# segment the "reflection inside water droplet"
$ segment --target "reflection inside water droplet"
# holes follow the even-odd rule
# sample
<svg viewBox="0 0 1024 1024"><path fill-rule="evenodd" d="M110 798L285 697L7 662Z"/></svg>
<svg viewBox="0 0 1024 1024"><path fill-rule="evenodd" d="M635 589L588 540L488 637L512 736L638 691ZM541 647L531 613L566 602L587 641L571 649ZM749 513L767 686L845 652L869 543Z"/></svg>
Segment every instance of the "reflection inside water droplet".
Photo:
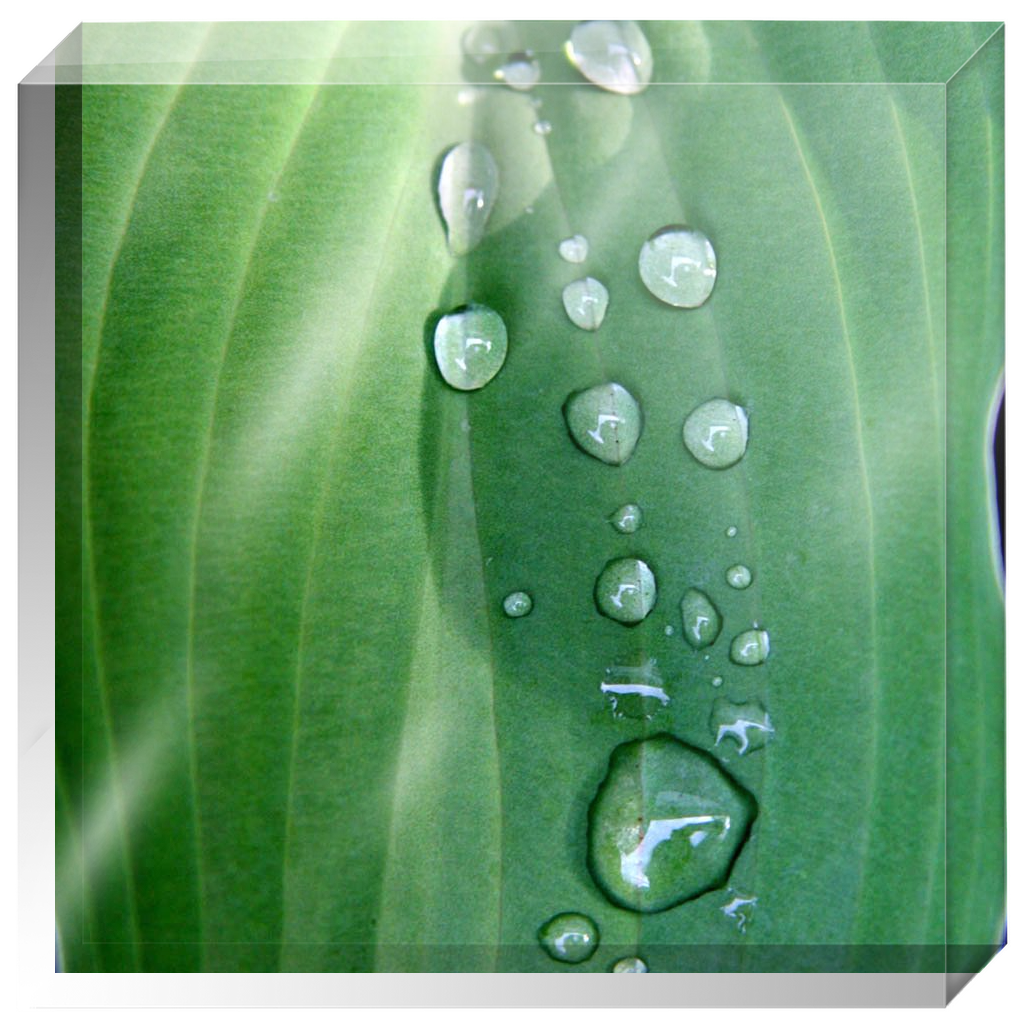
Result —
<svg viewBox="0 0 1024 1024"><path fill-rule="evenodd" d="M465 142L454 147L444 156L438 181L439 204L447 230L449 248L453 255L460 256L472 251L483 239L487 223L497 198L499 179L497 166L489 150L479 142Z"/></svg>
<svg viewBox="0 0 1024 1024"><path fill-rule="evenodd" d="M642 246L638 262L641 279L652 294L665 303L680 308L697 308L707 301L714 287L717 275L717 263L715 253L707 236L695 229L679 225L663 227L650 237Z"/></svg>
<svg viewBox="0 0 1024 1024"><path fill-rule="evenodd" d="M642 526L643 516L640 506L634 503L628 503L623 505L612 514L611 521L617 531L624 534L633 534Z"/></svg>
<svg viewBox="0 0 1024 1024"><path fill-rule="evenodd" d="M585 236L577 234L560 242L559 247L559 253L564 260L571 263L581 263L585 261L588 255L589 243Z"/></svg>
<svg viewBox="0 0 1024 1024"><path fill-rule="evenodd" d="M608 698L615 716L649 720L656 712L669 703L670 699L664 689L664 681L658 670L656 658L648 658L639 665L617 664L605 668L605 677L600 686L601 692Z"/></svg>
<svg viewBox="0 0 1024 1024"><path fill-rule="evenodd" d="M536 85L540 78L541 70L539 64L531 53L524 52L512 55L507 62L494 71L494 77L516 91L528 91Z"/></svg>
<svg viewBox="0 0 1024 1024"><path fill-rule="evenodd" d="M752 579L752 574L750 569L746 565L736 564L726 570L726 579L729 585L735 589L745 589L750 586Z"/></svg>
<svg viewBox="0 0 1024 1024"><path fill-rule="evenodd" d="M761 749L775 733L769 715L761 703L757 701L735 703L723 697L715 701L710 719L710 725L716 747L727 741L735 742L737 754L741 756L751 751Z"/></svg>
<svg viewBox="0 0 1024 1024"><path fill-rule="evenodd" d="M748 440L748 416L743 408L725 399L714 399L704 403L691 412L685 421L683 435L685 445L695 459L711 469L725 469L737 463L745 454Z"/></svg>
<svg viewBox="0 0 1024 1024"><path fill-rule="evenodd" d="M640 405L627 389L616 383L606 383L573 393L566 401L563 412L570 435L580 449L598 460L613 465L621 465L630 458L639 440L643 424Z"/></svg>
<svg viewBox="0 0 1024 1024"><path fill-rule="evenodd" d="M647 965L640 957L625 957L616 961L610 969L612 973L647 973L648 969Z"/></svg>
<svg viewBox="0 0 1024 1024"><path fill-rule="evenodd" d="M734 638L730 647L730 659L737 664L747 666L755 666L764 662L768 656L770 649L770 641L768 632L760 629L751 629L741 633Z"/></svg>
<svg viewBox="0 0 1024 1024"><path fill-rule="evenodd" d="M585 330L596 331L604 320L609 301L609 293L605 286L599 281L591 276L568 283L563 290L563 304L567 314L574 324Z"/></svg>
<svg viewBox="0 0 1024 1024"><path fill-rule="evenodd" d="M530 595L524 591L516 591L506 596L503 601L503 609L506 615L511 618L515 618L522 617L530 613L533 607L533 601Z"/></svg>
<svg viewBox="0 0 1024 1024"><path fill-rule="evenodd" d="M603 89L620 94L631 95L644 91L651 79L653 68L653 58L649 44L641 28L633 21L588 21L575 26L565 48L567 57L583 76Z"/></svg>
<svg viewBox="0 0 1024 1024"><path fill-rule="evenodd" d="M722 623L721 616L716 607L705 593L695 588L690 588L685 592L680 604L684 634L691 647L701 649L714 643L720 632Z"/></svg>
<svg viewBox="0 0 1024 1024"><path fill-rule="evenodd" d="M464 391L478 390L486 385L502 369L507 353L507 333L502 316L483 304L470 304L445 315L439 320L434 333L434 353L439 370L447 383L454 388Z"/></svg>
<svg viewBox="0 0 1024 1024"><path fill-rule="evenodd" d="M623 624L632 625L639 623L650 613L656 602L657 592L654 574L646 563L638 558L627 557L612 560L606 564L595 584L595 601L602 614Z"/></svg>
<svg viewBox="0 0 1024 1024"><path fill-rule="evenodd" d="M538 940L549 956L558 961L569 963L581 963L590 958L598 947L599 941L599 933L596 925L592 919L585 915L577 913L561 913L548 921L538 930Z"/></svg>

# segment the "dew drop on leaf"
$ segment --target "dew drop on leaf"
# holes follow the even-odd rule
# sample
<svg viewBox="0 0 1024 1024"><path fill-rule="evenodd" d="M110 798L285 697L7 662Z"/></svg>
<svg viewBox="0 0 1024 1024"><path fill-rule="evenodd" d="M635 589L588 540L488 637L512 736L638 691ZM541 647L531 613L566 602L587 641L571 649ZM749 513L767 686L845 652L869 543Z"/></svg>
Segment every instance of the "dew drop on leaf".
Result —
<svg viewBox="0 0 1024 1024"><path fill-rule="evenodd" d="M460 256L472 251L483 239L487 223L497 198L499 182L498 168L489 150L479 142L465 142L454 147L444 156L438 181L438 199L446 227L449 248L453 255Z"/></svg>
<svg viewBox="0 0 1024 1024"><path fill-rule="evenodd" d="M757 701L742 703L735 703L723 697L715 701L710 718L710 725L716 748L726 741L735 742L736 752L740 756L763 747L775 732L769 716L761 703Z"/></svg>
<svg viewBox="0 0 1024 1024"><path fill-rule="evenodd" d="M592 919L582 913L559 913L538 929L538 940L543 949L555 960L568 963L581 963L590 958L597 949L599 942L598 928Z"/></svg>
<svg viewBox="0 0 1024 1024"><path fill-rule="evenodd" d="M530 595L524 591L516 591L507 595L503 601L503 610L507 617L514 618L518 618L528 615L531 611L533 607L533 601Z"/></svg>
<svg viewBox="0 0 1024 1024"><path fill-rule="evenodd" d="M733 525L727 528L725 532L727 537L732 538L736 536L738 531L736 526Z"/></svg>
<svg viewBox="0 0 1024 1024"><path fill-rule="evenodd" d="M639 623L650 613L656 603L657 593L655 577L649 566L639 558L627 557L608 562L596 581L594 594L597 607L602 614L623 624L632 625Z"/></svg>
<svg viewBox="0 0 1024 1024"><path fill-rule="evenodd" d="M623 505L614 512L611 517L612 524L619 533L626 534L633 534L642 526L643 518L641 507L634 503L628 503Z"/></svg>
<svg viewBox="0 0 1024 1024"><path fill-rule="evenodd" d="M738 634L732 641L730 648L730 659L738 665L755 666L764 662L769 654L770 646L769 634L766 630L758 629L751 629Z"/></svg>
<svg viewBox="0 0 1024 1024"><path fill-rule="evenodd" d="M642 412L639 403L627 389L616 383L607 383L573 393L563 405L563 413L571 438L581 450L599 460L612 465L621 465L630 458L638 442L643 426Z"/></svg>
<svg viewBox="0 0 1024 1024"><path fill-rule="evenodd" d="M752 574L750 568L740 563L727 568L725 575L727 583L735 589L745 589L751 585L752 579Z"/></svg>
<svg viewBox="0 0 1024 1024"><path fill-rule="evenodd" d="M643 91L651 80L653 69L653 58L648 41L641 28L633 21L587 21L575 26L565 47L567 57L582 75L599 87L618 94L632 95Z"/></svg>
<svg viewBox="0 0 1024 1024"><path fill-rule="evenodd" d="M648 967L644 960L638 957L624 957L614 962L610 969L611 973L648 973Z"/></svg>
<svg viewBox="0 0 1024 1024"><path fill-rule="evenodd" d="M500 67L494 71L494 77L516 91L529 91L536 85L540 78L541 72L540 65L531 53L522 52L514 54Z"/></svg>
<svg viewBox="0 0 1024 1024"><path fill-rule="evenodd" d="M458 390L469 391L482 388L497 374L504 364L508 345L505 324L497 312L481 304L468 304L441 317L434 331L434 353L439 370L447 383Z"/></svg>
<svg viewBox="0 0 1024 1024"><path fill-rule="evenodd" d="M605 669L605 677L600 686L601 692L608 698L614 716L644 720L649 719L659 710L671 701L664 689L664 682L654 658L648 658L639 665L611 665Z"/></svg>
<svg viewBox="0 0 1024 1024"><path fill-rule="evenodd" d="M684 635L692 648L701 649L714 643L720 633L722 624L721 615L716 607L705 593L695 588L690 588L684 594L680 605Z"/></svg>
<svg viewBox="0 0 1024 1024"><path fill-rule="evenodd" d="M588 256L589 244L585 236L577 234L561 241L559 245L559 253L565 261L576 264L584 262Z"/></svg>
<svg viewBox="0 0 1024 1024"><path fill-rule="evenodd" d="M725 399L714 399L704 403L691 412L684 423L683 436L685 445L695 459L711 469L725 469L737 463L745 454L748 438L748 416L743 408Z"/></svg>
<svg viewBox="0 0 1024 1024"><path fill-rule="evenodd" d="M533 130L537 135L546 136L550 134L552 130L552 125L550 121L544 119L536 121L533 125Z"/></svg>
<svg viewBox="0 0 1024 1024"><path fill-rule="evenodd" d="M514 26L506 22L479 22L466 29L461 40L462 53L476 64L484 64L497 58L508 51L515 32Z"/></svg>
<svg viewBox="0 0 1024 1024"><path fill-rule="evenodd" d="M709 755L664 733L618 745L612 753L606 775L589 808L588 865L596 883L612 903L639 912L658 912L725 885L733 862L744 843L758 810L754 798Z"/></svg>
<svg viewBox="0 0 1024 1024"><path fill-rule="evenodd" d="M600 327L605 317L609 300L608 289L599 281L591 276L568 283L563 290L563 304L567 314L572 322L584 330L595 331Z"/></svg>
<svg viewBox="0 0 1024 1024"><path fill-rule="evenodd" d="M707 236L698 230L683 225L670 225L657 230L641 247L639 258L639 270L641 278L648 289L654 296L667 304L680 308L697 308L707 301L715 285L717 274L717 263L714 250Z"/></svg>

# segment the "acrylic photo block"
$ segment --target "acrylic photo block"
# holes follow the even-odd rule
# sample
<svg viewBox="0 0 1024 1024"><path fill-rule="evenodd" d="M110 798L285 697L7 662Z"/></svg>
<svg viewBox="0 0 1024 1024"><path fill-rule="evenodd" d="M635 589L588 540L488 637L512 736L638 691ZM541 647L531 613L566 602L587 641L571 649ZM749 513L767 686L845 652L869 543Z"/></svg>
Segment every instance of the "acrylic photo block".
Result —
<svg viewBox="0 0 1024 1024"><path fill-rule="evenodd" d="M56 346L56 785L58 960L67 1000L90 1001L90 975L125 974L104 1000L182 1002L192 972L206 1002L644 1005L941 1005L994 955L1005 939L1004 634L999 461L993 453L1003 366L1003 30L998 24L657 22L353 23L81 25L22 85L23 288L49 280L24 239L55 239L55 315L39 300L23 325L23 359ZM601 980L612 973L648 973L641 983Z"/></svg>

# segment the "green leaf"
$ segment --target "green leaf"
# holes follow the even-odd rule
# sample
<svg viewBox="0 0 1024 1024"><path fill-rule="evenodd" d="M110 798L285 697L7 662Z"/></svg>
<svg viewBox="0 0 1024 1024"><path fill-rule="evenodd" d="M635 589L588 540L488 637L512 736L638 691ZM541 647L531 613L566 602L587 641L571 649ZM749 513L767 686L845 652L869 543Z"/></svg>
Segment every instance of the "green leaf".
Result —
<svg viewBox="0 0 1024 1024"><path fill-rule="evenodd" d="M458 54L458 24L329 25L92 28L93 84L61 90L65 214L80 187L81 265L65 253L57 286L79 318L59 334L58 926L67 970L347 971L606 970L616 957L640 952L652 970L943 970L946 936L966 964L981 964L1001 937L1004 901L1002 596L988 447L1002 364L1002 29L978 25L649 23L654 83L638 97L603 93L571 70L561 50L570 25L518 24L518 46L537 52L543 81L531 94L464 83L489 72ZM658 913L638 914L608 902L587 871L587 811L618 744L663 731L714 755L759 804L756 820L723 888ZM482 244L462 258L449 254L433 188L441 155L470 138L490 147L502 186ZM714 294L700 309L672 309L647 292L636 269L641 244L673 222L705 231L719 260ZM433 330L441 314L470 301L498 310L508 328L508 360L478 392L449 389L434 365ZM624 465L605 465L573 444L561 410L569 394L612 381L628 389L644 411L639 444ZM686 416L714 397L741 405L751 418L746 455L723 471L700 465L682 442ZM642 558L658 579L655 609L633 628L597 613L594 582L611 559ZM601 685L610 666L642 666L653 659L671 702L648 719L613 716ZM566 910L597 921L602 948L582 966L553 962L535 941L539 925ZM715 699L765 706L775 732L743 757L709 725ZM575 327L562 308L562 288L585 273L609 288L608 312L596 333ZM716 643L696 651L683 639L680 599L693 586L710 596L724 621ZM771 636L764 665L731 663L730 640L755 626ZM151 41L181 84L143 84ZM627 501L641 505L643 527L624 536L608 520ZM585 265L560 260L557 243L579 231L590 241ZM301 56L258 84L269 46ZM507 618L501 600L518 589L534 598L529 616ZM737 895L756 900L742 931L723 908ZM748 589L730 588L724 572L740 562L754 571ZM553 129L536 134L533 95Z"/></svg>

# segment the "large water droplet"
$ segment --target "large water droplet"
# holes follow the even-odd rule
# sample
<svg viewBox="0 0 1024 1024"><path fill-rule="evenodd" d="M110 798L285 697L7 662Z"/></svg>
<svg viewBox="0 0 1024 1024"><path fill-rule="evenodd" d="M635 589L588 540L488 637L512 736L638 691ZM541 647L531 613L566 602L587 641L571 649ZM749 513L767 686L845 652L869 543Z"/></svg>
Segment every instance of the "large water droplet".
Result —
<svg viewBox="0 0 1024 1024"><path fill-rule="evenodd" d="M658 670L656 658L648 658L639 665L612 665L607 668L600 689L610 700L613 714L617 717L626 717L643 720L651 718L656 712L669 703L670 699L663 688L663 679Z"/></svg>
<svg viewBox="0 0 1024 1024"><path fill-rule="evenodd" d="M481 304L470 304L444 315L436 326L434 336L434 349L437 365L446 382L458 390L468 391L482 388L498 373L504 363L507 352L507 332L501 316L493 310Z"/></svg>
<svg viewBox="0 0 1024 1024"><path fill-rule="evenodd" d="M620 94L631 95L643 91L650 82L653 69L653 58L649 44L641 28L634 21L587 21L575 26L566 45L566 55L573 65L589 80L603 89Z"/></svg>
<svg viewBox="0 0 1024 1024"><path fill-rule="evenodd" d="M617 531L624 534L631 534L636 532L642 524L643 518L641 507L634 503L626 503L619 508L611 515L611 522Z"/></svg>
<svg viewBox="0 0 1024 1024"><path fill-rule="evenodd" d="M443 161L438 182L439 203L446 226L450 251L457 256L464 255L476 247L484 237L486 226L497 197L499 181L498 168L489 150L482 143L466 142L453 147L446 155Z"/></svg>
<svg viewBox="0 0 1024 1024"><path fill-rule="evenodd" d="M597 949L599 942L598 928L592 919L585 915L577 913L561 913L546 922L538 931L538 940L546 952L555 960L570 963L580 963L590 958Z"/></svg>
<svg viewBox="0 0 1024 1024"><path fill-rule="evenodd" d="M540 78L541 70L539 64L532 54L527 52L513 54L502 66L495 70L494 77L516 91L528 91L536 85Z"/></svg>
<svg viewBox="0 0 1024 1024"><path fill-rule="evenodd" d="M719 746L725 740L735 741L737 754L742 756L748 752L762 748L774 732L768 713L760 702L735 703L725 698L720 698L714 703L710 719L711 731L715 738L715 747Z"/></svg>
<svg viewBox="0 0 1024 1024"><path fill-rule="evenodd" d="M648 973L648 968L644 960L638 957L625 957L616 961L609 970L613 973Z"/></svg>
<svg viewBox="0 0 1024 1024"><path fill-rule="evenodd" d="M714 643L720 633L722 622L720 613L707 595L698 589L690 588L684 594L680 604L684 634L692 648L701 649Z"/></svg>
<svg viewBox="0 0 1024 1024"><path fill-rule="evenodd" d="M691 412L684 424L683 436L686 447L694 457L705 466L715 469L725 469L737 463L745 454L748 437L748 418L745 409L725 399L714 399L704 403Z"/></svg>
<svg viewBox="0 0 1024 1024"><path fill-rule="evenodd" d="M586 261L589 249L589 243L585 236L577 234L560 242L559 247L559 253L565 261L577 264Z"/></svg>
<svg viewBox="0 0 1024 1024"><path fill-rule="evenodd" d="M571 394L563 407L563 412L571 438L586 453L608 464L620 465L626 462L632 454L639 439L643 427L642 413L638 402L624 387L616 383L607 383Z"/></svg>
<svg viewBox="0 0 1024 1024"><path fill-rule="evenodd" d="M523 591L516 591L507 595L503 601L503 610L508 617L515 618L522 617L529 614L533 607L533 601L530 595Z"/></svg>
<svg viewBox="0 0 1024 1024"><path fill-rule="evenodd" d="M615 559L607 563L597 580L594 593L597 606L602 614L624 624L633 625L642 621L654 607L657 595L655 577L649 566L637 557Z"/></svg>
<svg viewBox="0 0 1024 1024"><path fill-rule="evenodd" d="M664 733L646 739L623 743L612 752L607 775L601 783L589 810L588 865L596 882L612 903L637 911L652 912L666 909L724 885L734 860L747 837L758 808L752 796L709 756Z"/></svg>
<svg viewBox="0 0 1024 1024"><path fill-rule="evenodd" d="M682 225L671 225L658 230L643 244L639 256L639 268L641 279L654 296L667 304L681 308L695 308L701 306L709 297L714 287L717 274L716 256L708 238L700 231Z"/></svg>
<svg viewBox="0 0 1024 1024"><path fill-rule="evenodd" d="M595 331L601 326L608 307L609 295L605 285L591 276L571 282L565 286L562 296L563 304L567 314L574 324L586 330Z"/></svg>
<svg viewBox="0 0 1024 1024"><path fill-rule="evenodd" d="M733 639L730 649L730 659L736 664L748 666L754 666L763 663L769 654L770 646L769 634L766 630L758 629L751 629L741 633Z"/></svg>
<svg viewBox="0 0 1024 1024"><path fill-rule="evenodd" d="M752 574L750 569L745 565L741 564L737 564L730 567L726 570L726 580L730 586L736 589L745 589L750 586L752 579Z"/></svg>

